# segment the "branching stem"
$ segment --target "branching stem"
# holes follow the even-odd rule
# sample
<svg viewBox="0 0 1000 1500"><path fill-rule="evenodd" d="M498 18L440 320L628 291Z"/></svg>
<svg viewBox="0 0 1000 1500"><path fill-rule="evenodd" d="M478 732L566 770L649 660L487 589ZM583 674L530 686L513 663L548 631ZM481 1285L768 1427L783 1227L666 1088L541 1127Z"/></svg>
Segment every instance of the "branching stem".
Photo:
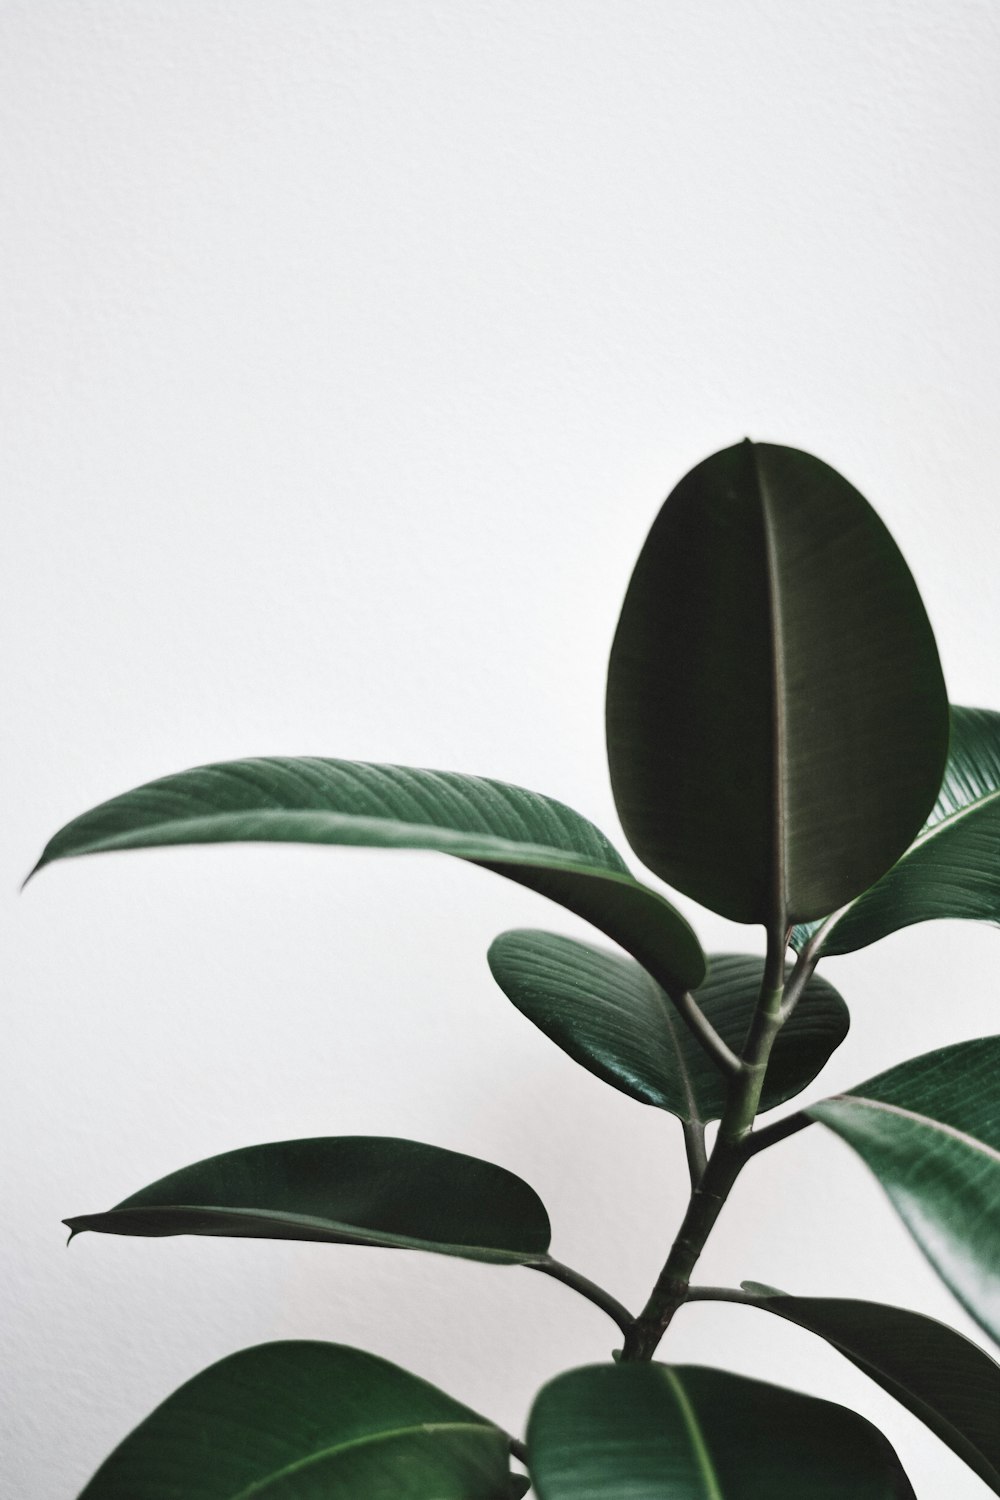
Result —
<svg viewBox="0 0 1000 1500"><path fill-rule="evenodd" d="M783 912L769 928L762 986L736 1076L731 1075L729 1095L715 1144L704 1171L693 1189L682 1224L646 1306L626 1332L622 1361L646 1361L651 1359L668 1325L689 1294L691 1275L714 1225L750 1153L748 1142L758 1108L767 1064L775 1038L806 981L814 960L800 960L785 986L785 956L788 934Z"/></svg>

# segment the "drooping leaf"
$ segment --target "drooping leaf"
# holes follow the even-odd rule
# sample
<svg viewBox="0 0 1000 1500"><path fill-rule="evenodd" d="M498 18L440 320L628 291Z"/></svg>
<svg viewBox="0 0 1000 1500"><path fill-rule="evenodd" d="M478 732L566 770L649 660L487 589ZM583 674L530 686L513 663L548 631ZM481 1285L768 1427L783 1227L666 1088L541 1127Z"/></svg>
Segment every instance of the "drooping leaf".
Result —
<svg viewBox="0 0 1000 1500"><path fill-rule="evenodd" d="M870 886L894 863L922 826L940 785L947 745L947 702L933 635L912 577L887 530L863 497L834 470L808 454L789 448L747 442L711 456L679 482L653 524L629 585L611 655L607 699L608 750L614 794L626 836L644 863L674 887L734 921L803 921L825 915Z"/></svg>
<svg viewBox="0 0 1000 1500"><path fill-rule="evenodd" d="M922 831L890 871L870 888L830 918L797 928L792 938L796 949L821 928L816 951L829 956L858 950L905 926L937 918L959 918L1000 923L1000 712L953 706L951 712L951 738L947 765L938 798Z"/></svg>
<svg viewBox="0 0 1000 1500"><path fill-rule="evenodd" d="M704 977L704 957L691 927L660 895L635 880L611 844L595 826L558 801L501 782L454 773L317 758L271 758L210 765L159 779L106 802L70 822L49 841L35 870L58 859L114 850L203 843L268 841L428 850L451 854L504 875L552 899L592 923L640 960L665 984L686 990Z"/></svg>
<svg viewBox="0 0 1000 1500"><path fill-rule="evenodd" d="M498 1428L426 1382L373 1355L335 1344L289 1340L245 1349L212 1365L174 1392L119 1445L87 1484L79 1500L242 1500L266 1495L268 1500L439 1500L509 1500L517 1493L509 1467L507 1436Z"/></svg>
<svg viewBox="0 0 1000 1500"><path fill-rule="evenodd" d="M539 1500L807 1500L914 1500L913 1492L887 1439L862 1417L840 1406L711 1368L622 1363L584 1368L559 1376L540 1392L530 1417L528 1435L529 1466Z"/></svg>
<svg viewBox="0 0 1000 1500"><path fill-rule="evenodd" d="M224 1153L174 1172L129 1197L107 1212L73 1217L65 1221L74 1235L86 1230L127 1235L158 1236L181 1234L301 1240L419 1249L497 1263L526 1263L545 1259L551 1234L547 1214L535 1192L516 1175L485 1161L417 1142L386 1137L356 1137L305 1139L259 1145Z"/></svg>
<svg viewBox="0 0 1000 1500"><path fill-rule="evenodd" d="M977 1345L940 1322L905 1309L857 1300L788 1296L752 1283L743 1283L747 1291L759 1295L754 1305L795 1323L822 1337L914 1413L972 1468L995 1493L1000 1494L1000 1367Z"/></svg>
<svg viewBox="0 0 1000 1500"><path fill-rule="evenodd" d="M845 1093L808 1107L806 1112L836 1132L858 1152L877 1177L928 1259L974 1319L1000 1342L1000 1036L945 1047L906 1062Z"/></svg>
<svg viewBox="0 0 1000 1500"><path fill-rule="evenodd" d="M633 960L586 943L535 930L515 930L500 935L487 954L495 979L515 1006L577 1062L630 1097L661 1108L686 1121L710 1121L721 1117L726 1103L726 1080L681 1020L665 991ZM762 1094L761 1110L772 1108L805 1089L848 1033L848 1009L832 986L814 976L774 1045ZM706 979L694 993L700 1007L727 1044L738 1053L743 1045L761 986L764 961L751 955L711 955Z"/></svg>

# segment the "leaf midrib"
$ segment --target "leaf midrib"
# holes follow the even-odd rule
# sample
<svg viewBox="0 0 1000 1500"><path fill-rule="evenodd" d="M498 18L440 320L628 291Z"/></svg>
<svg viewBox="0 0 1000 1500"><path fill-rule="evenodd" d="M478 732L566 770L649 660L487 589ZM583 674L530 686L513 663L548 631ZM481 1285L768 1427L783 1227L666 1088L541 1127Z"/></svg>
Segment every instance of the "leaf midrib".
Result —
<svg viewBox="0 0 1000 1500"><path fill-rule="evenodd" d="M776 540L770 512L770 500L756 444L750 446L764 529L766 561L772 676L773 783L773 878L771 918L784 928L788 906L787 749L787 710L781 603Z"/></svg>
<svg viewBox="0 0 1000 1500"><path fill-rule="evenodd" d="M255 1207L189 1203L163 1204L136 1204L122 1205L103 1214L81 1215L75 1218L111 1219L116 1214L134 1214L167 1215L181 1213L258 1218L266 1221L319 1228L344 1237L345 1242L378 1247L424 1250L455 1255L458 1259L476 1251L519 1264L548 1258L548 1251L523 1252L477 1243L459 1244L449 1241L438 1241L357 1227L346 1222L287 1211ZM85 1227L74 1232L103 1232Z"/></svg>
<svg viewBox="0 0 1000 1500"><path fill-rule="evenodd" d="M834 1103L842 1102L893 1115L952 1139L1000 1164L1000 1151L986 1143L958 1128L914 1110L880 1100L852 1094L839 1094L831 1097L827 1102Z"/></svg>
<svg viewBox="0 0 1000 1500"><path fill-rule="evenodd" d="M324 1449L288 1464L230 1496L227 1500L250 1500L254 1496L264 1493L268 1487L314 1464L357 1448L392 1440L418 1433L433 1433L453 1431L469 1433L478 1432L489 1434L500 1431L485 1423L461 1422L446 1422L418 1423L412 1426L388 1430L333 1444Z"/></svg>
<svg viewBox="0 0 1000 1500"><path fill-rule="evenodd" d="M725 1500L715 1467L712 1461L705 1436L694 1409L679 1377L673 1369L664 1365L663 1370L678 1406L697 1466L705 1485L705 1500Z"/></svg>

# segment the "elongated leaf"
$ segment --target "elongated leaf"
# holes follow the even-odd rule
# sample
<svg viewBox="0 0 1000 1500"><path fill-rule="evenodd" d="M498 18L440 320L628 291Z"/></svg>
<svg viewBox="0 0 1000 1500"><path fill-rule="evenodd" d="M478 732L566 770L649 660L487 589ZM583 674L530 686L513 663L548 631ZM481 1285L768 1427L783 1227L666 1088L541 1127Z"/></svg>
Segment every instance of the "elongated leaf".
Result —
<svg viewBox="0 0 1000 1500"><path fill-rule="evenodd" d="M861 495L825 463L795 449L746 442L706 459L679 482L654 523L630 582L611 655L607 699L608 748L613 788L623 827L638 856L667 883L736 921L809 920L835 910L882 876L913 839L934 802L944 766L948 735L946 698L933 636L911 575L887 530Z"/></svg>
<svg viewBox="0 0 1000 1500"><path fill-rule="evenodd" d="M245 1500L260 1495L272 1500L508 1500L521 1492L509 1470L508 1439L500 1429L424 1381L371 1354L334 1344L292 1341L267 1344L236 1353L206 1369L173 1393L119 1445L86 1486L79 1500Z"/></svg>
<svg viewBox="0 0 1000 1500"><path fill-rule="evenodd" d="M936 803L921 833L892 869L872 887L829 919L797 928L792 938L797 949L820 928L817 952L830 955L854 951L906 926L936 918L960 918L1000 923L1000 712L955 706L951 711L951 740L944 778Z"/></svg>
<svg viewBox="0 0 1000 1500"><path fill-rule="evenodd" d="M686 1121L709 1121L721 1117L726 1103L726 1081L681 1020L665 991L634 961L586 943L535 930L515 930L498 936L487 954L494 977L514 1005L576 1061L632 1098L661 1108ZM762 1094L761 1110L771 1109L806 1088L848 1033L848 1009L833 987L814 976L774 1045ZM761 985L764 961L751 955L712 955L707 976L695 995L701 1009L734 1052L742 1048Z"/></svg>
<svg viewBox="0 0 1000 1500"><path fill-rule="evenodd" d="M840 1406L714 1369L653 1364L621 1364L583 1368L558 1377L539 1394L528 1424L529 1465L538 1500L807 1500L914 1500L912 1490L887 1439L864 1419Z"/></svg>
<svg viewBox="0 0 1000 1500"><path fill-rule="evenodd" d="M513 1173L484 1161L414 1141L360 1136L306 1139L260 1145L224 1153L179 1170L128 1197L110 1211L65 1220L74 1235L86 1230L146 1237L181 1234L302 1240L411 1248L500 1263L544 1261L551 1234L545 1208L532 1189Z"/></svg>
<svg viewBox="0 0 1000 1500"><path fill-rule="evenodd" d="M904 1063L843 1094L809 1107L806 1112L836 1132L859 1153L878 1178L924 1253L973 1318L1000 1342L1000 1036L945 1047Z"/></svg>
<svg viewBox="0 0 1000 1500"><path fill-rule="evenodd" d="M911 1311L866 1301L788 1296L745 1282L746 1291L760 1294L754 1305L795 1323L822 1337L914 1413L978 1474L994 1493L1000 1494L1000 1367L979 1347L944 1324Z"/></svg>
<svg viewBox="0 0 1000 1500"><path fill-rule="evenodd" d="M550 898L589 921L638 958L668 987L690 988L704 977L704 960L695 935L681 916L658 894L635 880L602 832L560 802L505 783L453 773L316 758L272 758L211 765L159 779L98 806L65 826L47 844L35 870L58 859L111 850L200 843L269 841L432 850L453 855L498 872Z"/></svg>

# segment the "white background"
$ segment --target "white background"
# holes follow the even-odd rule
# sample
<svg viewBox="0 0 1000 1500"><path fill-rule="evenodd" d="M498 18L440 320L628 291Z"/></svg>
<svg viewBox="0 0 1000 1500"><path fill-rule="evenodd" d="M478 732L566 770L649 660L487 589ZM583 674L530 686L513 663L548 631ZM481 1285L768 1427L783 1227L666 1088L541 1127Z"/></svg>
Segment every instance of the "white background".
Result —
<svg viewBox="0 0 1000 1500"><path fill-rule="evenodd" d="M5 1493L20 1500L69 1500L120 1436L181 1381L230 1350L277 1337L320 1337L374 1349L519 1431L535 1389L561 1368L607 1357L618 1333L600 1313L545 1277L424 1256L285 1244L85 1237L66 1252L61 1217L104 1208L170 1169L241 1144L322 1133L404 1134L499 1161L529 1179L550 1207L556 1253L637 1306L647 1294L682 1206L685 1176L675 1122L614 1093L570 1062L514 1011L491 982L483 952L497 931L519 924L582 932L562 911L498 878L437 856L270 847L165 851L60 864L15 894L46 838L73 814L144 779L201 762L257 753L330 754L489 773L563 798L618 838L602 743L606 654L633 560L664 494L694 461L746 435L812 449L847 474L882 512L916 574L937 632L953 700L1000 707L997 489L1000 31L989 0L697 3L687 0L230 0L6 0L0 7L0 262L5 712L2 853ZM741 1183L704 1259L702 1280L761 1279L800 1293L862 1295L920 1308L969 1331L857 1159L817 1126L757 1161ZM855 1083L906 1055L999 1028L1000 935L944 923L911 930L826 969L851 1004L855 1029L811 1094ZM891 1399L808 1335L744 1309L698 1307L680 1314L663 1352L784 1382L855 1405L891 1435L923 1500L973 1500L987 1489ZM759 949L759 936L683 906L710 948Z"/></svg>

